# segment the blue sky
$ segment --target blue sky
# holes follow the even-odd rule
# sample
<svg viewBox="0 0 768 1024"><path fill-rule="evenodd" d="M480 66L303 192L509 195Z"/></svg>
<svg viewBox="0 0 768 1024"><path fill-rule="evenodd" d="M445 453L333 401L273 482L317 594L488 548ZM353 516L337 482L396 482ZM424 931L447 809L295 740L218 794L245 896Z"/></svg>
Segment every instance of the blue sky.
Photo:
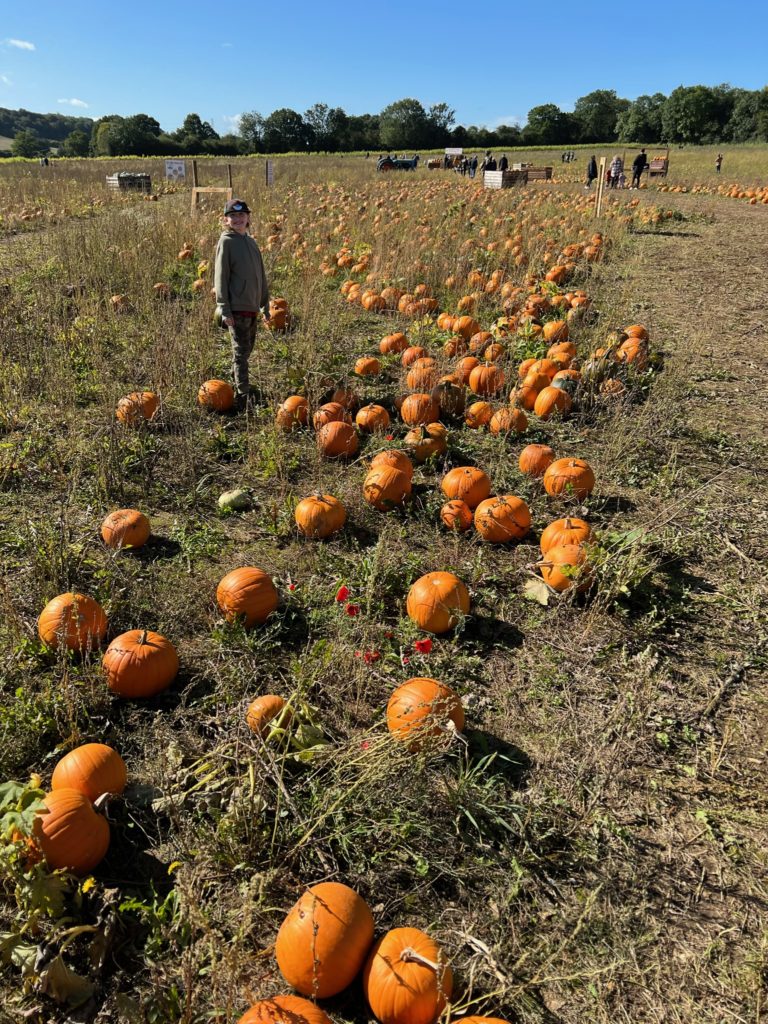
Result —
<svg viewBox="0 0 768 1024"><path fill-rule="evenodd" d="M668 92L679 85L728 83L752 89L768 85L768 34L765 27L765 4L744 0L738 5L711 2L580 4L470 0L382 0L375 4L265 0L240 7L193 0L154 3L40 1L15 5L0 16L0 106L89 116L146 113L157 118L166 131L177 128L187 113L195 111L222 133L230 130L241 112L254 109L265 115L282 106L302 112L317 101L341 107L351 114L375 113L394 100L413 96L426 105L444 101L456 110L456 123L494 126L524 120L530 107L550 101L569 111L578 97L596 88L612 88L630 100L643 93Z"/></svg>

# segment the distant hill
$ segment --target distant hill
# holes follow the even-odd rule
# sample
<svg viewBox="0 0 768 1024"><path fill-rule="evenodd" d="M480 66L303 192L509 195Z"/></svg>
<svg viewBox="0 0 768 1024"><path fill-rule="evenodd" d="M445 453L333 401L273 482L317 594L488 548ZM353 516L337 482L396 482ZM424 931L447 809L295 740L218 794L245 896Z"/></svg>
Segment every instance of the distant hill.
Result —
<svg viewBox="0 0 768 1024"><path fill-rule="evenodd" d="M4 136L0 135L0 152L10 152L12 145L12 139Z"/></svg>
<svg viewBox="0 0 768 1024"><path fill-rule="evenodd" d="M94 120L86 117L76 117L54 113L40 114L23 109L15 110L0 107L0 149L5 149L6 138L12 140L16 133L22 130L32 131L40 140L50 144L61 143L72 131L80 129L90 136Z"/></svg>

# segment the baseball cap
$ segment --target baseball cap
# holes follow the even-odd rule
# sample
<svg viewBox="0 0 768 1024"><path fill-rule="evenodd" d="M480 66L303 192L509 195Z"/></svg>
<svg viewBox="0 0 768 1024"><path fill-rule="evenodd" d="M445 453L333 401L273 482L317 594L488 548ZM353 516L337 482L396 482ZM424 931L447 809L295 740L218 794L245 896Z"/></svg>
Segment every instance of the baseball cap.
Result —
<svg viewBox="0 0 768 1024"><path fill-rule="evenodd" d="M224 209L224 215L243 212L244 213L250 214L250 209L244 201L237 199L233 199L226 202Z"/></svg>

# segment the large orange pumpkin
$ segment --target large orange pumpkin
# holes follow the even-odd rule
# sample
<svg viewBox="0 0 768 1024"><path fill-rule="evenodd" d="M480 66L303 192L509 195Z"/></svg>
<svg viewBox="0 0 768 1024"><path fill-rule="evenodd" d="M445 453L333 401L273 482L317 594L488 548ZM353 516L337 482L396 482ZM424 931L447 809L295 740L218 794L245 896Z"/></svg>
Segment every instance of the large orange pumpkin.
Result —
<svg viewBox="0 0 768 1024"><path fill-rule="evenodd" d="M585 520L574 517L568 517L551 522L543 531L540 538L540 549L544 555L550 548L568 545L588 543L592 537L592 530L590 526Z"/></svg>
<svg viewBox="0 0 768 1024"><path fill-rule="evenodd" d="M377 432L383 432L390 424L390 417L388 412L384 407L377 404L371 404L363 407L357 412L355 420L357 426L363 431L367 433Z"/></svg>
<svg viewBox="0 0 768 1024"><path fill-rule="evenodd" d="M346 885L335 882L324 882L311 887L303 894L286 916L279 930L275 945L275 954L279 969L287 982L304 995L320 998L336 995L348 986L359 972L373 940L374 922L369 906L356 892Z"/></svg>
<svg viewBox="0 0 768 1024"><path fill-rule="evenodd" d="M283 713L287 706L285 699L278 695L268 694L256 698L250 703L246 712L246 723L252 732L259 736L264 735L270 723L276 718ZM284 717L290 717L290 708Z"/></svg>
<svg viewBox="0 0 768 1024"><path fill-rule="evenodd" d="M591 580L586 549L581 544L568 544L549 548L539 564L541 574L547 584L559 593L575 586L577 591L584 591L589 587Z"/></svg>
<svg viewBox="0 0 768 1024"><path fill-rule="evenodd" d="M317 433L317 442L318 448L324 457L334 459L351 457L357 453L359 444L357 432L351 424L335 421L322 426Z"/></svg>
<svg viewBox="0 0 768 1024"><path fill-rule="evenodd" d="M415 427L406 434L404 441L417 463L423 463L433 456L444 454L448 449L447 431L444 425L440 423L431 423L424 426Z"/></svg>
<svg viewBox="0 0 768 1024"><path fill-rule="evenodd" d="M518 462L519 470L526 475L535 478L541 478L548 467L554 460L555 453L551 447L543 444L529 444L521 451Z"/></svg>
<svg viewBox="0 0 768 1024"><path fill-rule="evenodd" d="M109 689L119 696L126 698L139 698L152 697L166 689L173 681L179 670L179 659L175 646L160 634L147 630L134 629L121 634L112 641L104 655L102 663L106 674Z"/></svg>
<svg viewBox="0 0 768 1024"><path fill-rule="evenodd" d="M99 743L87 743L75 748L67 754L57 763L52 776L51 790L74 789L93 802L106 793L122 794L127 780L126 766L120 755L110 746Z"/></svg>
<svg viewBox="0 0 768 1024"><path fill-rule="evenodd" d="M63 788L48 793L44 799L44 805L35 817L32 832L45 857L48 866L53 869L64 869L80 876L87 874L97 866L106 854L110 841L110 828L105 818L95 810L91 801L75 789Z"/></svg>
<svg viewBox="0 0 768 1024"><path fill-rule="evenodd" d="M435 1024L451 995L453 981L451 969L441 962L441 948L428 936L416 928L398 928L390 931L374 945L363 972L363 989L372 1012L381 1024Z"/></svg>
<svg viewBox="0 0 768 1024"><path fill-rule="evenodd" d="M536 399L533 412L543 420L549 420L557 411L563 416L571 410L573 402L571 395L566 391L558 387L548 386L541 390Z"/></svg>
<svg viewBox="0 0 768 1024"><path fill-rule="evenodd" d="M476 394L484 396L494 395L503 389L505 378L504 371L497 363L486 363L476 366L469 375L469 387Z"/></svg>
<svg viewBox="0 0 768 1024"><path fill-rule="evenodd" d="M554 497L563 496L573 497L580 500L589 495L595 486L595 478L592 469L585 460L574 458L563 458L552 462L543 475L543 481L545 489L549 495Z"/></svg>
<svg viewBox="0 0 768 1024"><path fill-rule="evenodd" d="M400 686L392 693L387 706L387 725L390 732L397 740L407 743L411 750L420 749L428 739L444 735L447 721L451 721L458 732L464 728L465 716L460 697L449 687L431 678L415 677Z"/></svg>
<svg viewBox="0 0 768 1024"><path fill-rule="evenodd" d="M300 533L309 538L316 539L323 539L328 537L342 529L346 521L347 516L345 508L341 501L330 495L321 495L317 494L306 498L299 502L295 511L295 522Z"/></svg>
<svg viewBox="0 0 768 1024"><path fill-rule="evenodd" d="M377 454L371 461L371 469L381 466L390 466L399 470L405 473L411 478L413 477L414 468L410 458L402 451L395 449L388 449Z"/></svg>
<svg viewBox="0 0 768 1024"><path fill-rule="evenodd" d="M232 409L235 401L235 394L232 385L222 379L212 379L204 382L200 387L198 393L198 404L214 411L223 412Z"/></svg>
<svg viewBox="0 0 768 1024"><path fill-rule="evenodd" d="M232 571L223 577L217 588L216 596L219 607L229 621L233 621L242 616L246 628L264 622L277 607L279 602L278 593L270 576L261 569L253 567L244 567Z"/></svg>
<svg viewBox="0 0 768 1024"><path fill-rule="evenodd" d="M302 396L294 395L288 397L278 408L275 422L280 429L286 432L290 432L308 423L309 409L307 399Z"/></svg>
<svg viewBox="0 0 768 1024"><path fill-rule="evenodd" d="M159 398L154 392L146 391L142 392L133 392L119 400L116 411L116 418L121 422L127 425L135 425L153 418L159 407Z"/></svg>
<svg viewBox="0 0 768 1024"><path fill-rule="evenodd" d="M452 573L436 571L424 575L414 582L409 591L406 606L409 617L422 629L435 634L446 632L455 627L463 616L468 615L470 608L470 598L466 587L461 580Z"/></svg>
<svg viewBox="0 0 768 1024"><path fill-rule="evenodd" d="M78 593L68 592L54 598L45 606L38 619L38 633L44 644L57 650L61 645L73 651L81 651L100 646L106 634L108 626L107 618L102 608L93 598Z"/></svg>
<svg viewBox="0 0 768 1024"><path fill-rule="evenodd" d="M237 1024L333 1024L326 1013L311 1001L298 996L288 994L275 996L253 1004L239 1020Z"/></svg>
<svg viewBox="0 0 768 1024"><path fill-rule="evenodd" d="M472 510L483 500L489 496L491 491L491 483L486 473L479 468L466 466L453 468L446 474L441 483L441 488L446 497L450 500L457 499L465 501Z"/></svg>
<svg viewBox="0 0 768 1024"><path fill-rule="evenodd" d="M149 538L151 530L150 523L147 517L139 511L134 509L118 509L109 514L102 523L101 530L102 538L108 547L117 549L124 548L141 548Z"/></svg>
<svg viewBox="0 0 768 1024"><path fill-rule="evenodd" d="M503 495L486 499L477 506L474 517L475 527L484 540L494 543L506 543L513 540L519 540L529 532L531 524L530 510L523 500L513 495Z"/></svg>
<svg viewBox="0 0 768 1024"><path fill-rule="evenodd" d="M313 416L313 423L314 429L318 431L324 426L332 422L349 422L349 415L342 404L338 402L328 402L318 408Z"/></svg>
<svg viewBox="0 0 768 1024"><path fill-rule="evenodd" d="M400 416L406 424L412 427L432 423L439 419L440 411L439 403L429 394L423 393L417 393L408 396L404 399L400 408Z"/></svg>
<svg viewBox="0 0 768 1024"><path fill-rule="evenodd" d="M510 433L522 433L527 429L528 423L527 417L521 410L511 407L499 408L492 416L489 423L489 431L494 436L506 435Z"/></svg>
<svg viewBox="0 0 768 1024"><path fill-rule="evenodd" d="M403 504L410 495L412 490L411 477L406 473L392 466L380 465L372 469L366 477L363 486L363 494L366 502L381 511L388 511Z"/></svg>

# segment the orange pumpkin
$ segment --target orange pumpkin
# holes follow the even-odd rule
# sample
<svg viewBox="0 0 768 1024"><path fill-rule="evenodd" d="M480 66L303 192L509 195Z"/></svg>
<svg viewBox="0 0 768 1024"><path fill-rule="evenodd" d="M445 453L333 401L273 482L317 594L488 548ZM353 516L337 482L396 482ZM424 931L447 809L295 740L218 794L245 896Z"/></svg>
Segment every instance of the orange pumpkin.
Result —
<svg viewBox="0 0 768 1024"><path fill-rule="evenodd" d="M465 422L468 427L472 429L478 429L489 424L494 414L494 408L488 401L479 401L471 404L465 414Z"/></svg>
<svg viewBox="0 0 768 1024"><path fill-rule="evenodd" d="M405 333L398 332L385 336L379 343L380 352L384 354L403 353L408 347L408 343Z"/></svg>
<svg viewBox="0 0 768 1024"><path fill-rule="evenodd" d="M583 544L589 542L592 537L592 530L590 526L585 520L574 517L567 517L552 522L543 530L540 539L540 547L542 554L546 554L549 549L566 545Z"/></svg>
<svg viewBox="0 0 768 1024"><path fill-rule="evenodd" d="M422 629L435 634L446 632L455 627L463 616L468 615L470 608L470 598L466 587L461 580L452 573L439 571L429 573L416 580L409 590L406 606L409 617Z"/></svg>
<svg viewBox="0 0 768 1024"><path fill-rule="evenodd" d="M424 393L417 393L408 396L404 399L400 408L400 415L404 422L410 426L425 425L439 420L440 409L438 404L431 395Z"/></svg>
<svg viewBox="0 0 768 1024"><path fill-rule="evenodd" d="M530 444L521 451L518 462L519 469L523 474L536 478L542 477L546 469L554 460L555 453L551 447L543 444Z"/></svg>
<svg viewBox="0 0 768 1024"><path fill-rule="evenodd" d="M370 909L364 900L348 886L335 882L324 882L311 887L303 894L286 916L279 930L275 945L275 954L279 969L287 982L304 995L316 998L327 998L340 992L351 983L361 968L373 940L374 922Z"/></svg>
<svg viewBox="0 0 768 1024"><path fill-rule="evenodd" d="M429 936L415 928L396 928L385 934L373 947L363 972L363 987L367 1001L374 1015L381 1024L435 1024L451 996L453 980L450 968L443 963L440 948Z"/></svg>
<svg viewBox="0 0 768 1024"><path fill-rule="evenodd" d="M347 516L345 508L341 501L330 495L323 495L317 494L301 500L298 504L295 511L295 522L299 531L303 536L313 539L325 539L342 529L345 524Z"/></svg>
<svg viewBox="0 0 768 1024"><path fill-rule="evenodd" d="M403 504L410 495L412 490L411 477L406 473L391 466L379 465L371 470L366 477L363 486L363 494L366 502L381 511L387 511Z"/></svg>
<svg viewBox="0 0 768 1024"><path fill-rule="evenodd" d="M458 532L465 532L472 526L473 520L473 512L465 502L461 500L451 500L442 506L440 513L441 520L448 529Z"/></svg>
<svg viewBox="0 0 768 1024"><path fill-rule="evenodd" d="M110 828L105 818L95 810L91 801L79 791L68 788L61 788L46 794L43 806L34 819L32 834L42 851L48 865L52 869L63 869L80 876L88 874L100 863L107 851L110 841Z"/></svg>
<svg viewBox="0 0 768 1024"><path fill-rule="evenodd" d="M133 392L119 400L116 411L116 418L121 422L127 425L135 425L153 418L159 407L159 398L154 392L146 391L142 392Z"/></svg>
<svg viewBox="0 0 768 1024"><path fill-rule="evenodd" d="M390 449L378 453L371 461L371 469L380 466L391 466L405 473L412 479L414 470L413 465L410 459L404 452L394 449Z"/></svg>
<svg viewBox="0 0 768 1024"><path fill-rule="evenodd" d="M107 618L102 608L94 599L82 594L67 592L54 598L45 606L38 619L38 634L43 643L56 650L62 645L70 650L80 651L101 646L108 627Z"/></svg>
<svg viewBox="0 0 768 1024"><path fill-rule="evenodd" d="M383 432L390 424L390 418L389 414L385 408L376 404L371 404L363 407L358 411L355 420L357 426L363 431L367 433L371 433L376 431Z"/></svg>
<svg viewBox="0 0 768 1024"><path fill-rule="evenodd" d="M237 1024L333 1024L326 1013L311 1001L298 996L289 995L279 995L259 1001L251 1006L239 1020Z"/></svg>
<svg viewBox="0 0 768 1024"><path fill-rule="evenodd" d="M588 496L595 486L595 478L592 469L584 459L562 458L551 463L543 475L543 483L548 494L553 497L565 495L580 500Z"/></svg>
<svg viewBox="0 0 768 1024"><path fill-rule="evenodd" d="M210 379L201 385L198 392L198 403L203 406L214 411L222 412L230 410L234 406L235 398L234 389L228 382L218 379Z"/></svg>
<svg viewBox="0 0 768 1024"><path fill-rule="evenodd" d="M307 424L308 420L309 410L307 399L301 396L294 395L287 398L279 407L276 414L276 424L281 430L289 432Z"/></svg>
<svg viewBox="0 0 768 1024"><path fill-rule="evenodd" d="M216 595L218 605L228 621L233 621L242 616L246 628L263 623L278 606L279 596L271 577L261 569L253 567L243 567L232 571L223 577L218 585Z"/></svg>
<svg viewBox="0 0 768 1024"><path fill-rule="evenodd" d="M353 426L345 422L333 421L320 428L317 434L317 441L318 449L325 458L347 458L356 454L359 446L358 436Z"/></svg>
<svg viewBox="0 0 768 1024"><path fill-rule="evenodd" d="M271 722L283 713L287 706L287 702L281 696L268 694L258 697L250 703L246 712L246 723L251 731L258 736L262 736L266 733ZM290 708L284 717L286 721L290 718Z"/></svg>
<svg viewBox="0 0 768 1024"><path fill-rule="evenodd" d="M149 538L151 531L150 523L147 517L139 511L134 509L119 509L109 514L104 520L101 527L101 536L108 547L116 549L127 548L141 548Z"/></svg>
<svg viewBox="0 0 768 1024"><path fill-rule="evenodd" d="M361 357L355 362L354 372L360 376L373 376L378 375L381 371L381 365L379 360L373 357Z"/></svg>
<svg viewBox="0 0 768 1024"><path fill-rule="evenodd" d="M400 686L392 693L387 706L387 726L394 738L407 744L410 750L419 750L427 740L444 735L447 722L451 721L459 733L464 728L465 716L460 697L449 687L431 678L415 677Z"/></svg>
<svg viewBox="0 0 768 1024"><path fill-rule="evenodd" d="M433 456L444 454L447 450L448 445L447 436L447 431L444 425L440 423L432 423L414 428L406 434L404 441L417 463L423 463Z"/></svg>
<svg viewBox="0 0 768 1024"><path fill-rule="evenodd" d="M582 545L572 544L549 548L539 566L543 578L548 585L558 592L562 592L575 587L578 593L589 588L591 580L586 550Z"/></svg>
<svg viewBox="0 0 768 1024"><path fill-rule="evenodd" d="M313 425L315 430L318 431L327 424L333 422L349 422L349 417L344 407L338 402L329 402L319 407L313 415Z"/></svg>
<svg viewBox="0 0 768 1024"><path fill-rule="evenodd" d="M465 356L456 363L455 372L461 384L468 385L471 373L474 369L480 365L479 360L474 356Z"/></svg>
<svg viewBox="0 0 768 1024"><path fill-rule="evenodd" d="M501 408L494 413L489 423L489 427L490 433L494 436L505 435L511 433L522 433L527 429L528 421L522 410L510 407L508 408Z"/></svg>
<svg viewBox="0 0 768 1024"><path fill-rule="evenodd" d="M573 400L570 393L559 387L548 386L543 389L536 398L533 411L539 418L546 421L556 413L563 415L569 412L573 404Z"/></svg>
<svg viewBox="0 0 768 1024"><path fill-rule="evenodd" d="M493 543L506 543L513 540L519 540L529 532L531 524L530 510L523 500L513 495L503 495L489 498L481 502L477 507L474 514L475 527L484 540Z"/></svg>
<svg viewBox="0 0 768 1024"><path fill-rule="evenodd" d="M418 346L411 346L404 350L401 357L401 364L405 367L409 367L418 360L427 356L427 351L424 347Z"/></svg>
<svg viewBox="0 0 768 1024"><path fill-rule="evenodd" d="M122 634L112 641L105 652L102 663L107 679L107 685L112 692L124 698L142 698L155 696L171 684L178 673L179 661L175 646L160 634L146 630L133 629Z"/></svg>
<svg viewBox="0 0 768 1024"><path fill-rule="evenodd" d="M126 765L120 755L110 746L99 743L87 743L74 748L57 763L52 775L51 790L70 789L78 791L91 801L95 801L105 793L121 794L125 787L127 779Z"/></svg>
<svg viewBox="0 0 768 1024"><path fill-rule="evenodd" d="M491 491L491 483L486 473L477 467L456 467L448 472L444 477L440 487L448 500L457 499L465 501L472 510L483 500L489 496Z"/></svg>
<svg viewBox="0 0 768 1024"><path fill-rule="evenodd" d="M505 375L503 370L497 363L487 363L474 367L469 376L469 387L476 394L485 396L497 394L504 387Z"/></svg>

